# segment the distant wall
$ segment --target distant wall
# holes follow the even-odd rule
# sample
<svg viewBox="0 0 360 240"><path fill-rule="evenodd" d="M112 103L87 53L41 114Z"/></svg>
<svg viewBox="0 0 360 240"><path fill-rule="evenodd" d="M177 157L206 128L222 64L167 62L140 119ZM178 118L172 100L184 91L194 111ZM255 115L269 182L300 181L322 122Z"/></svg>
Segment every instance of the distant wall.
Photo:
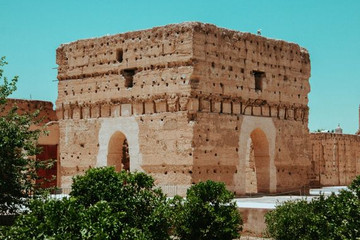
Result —
<svg viewBox="0 0 360 240"><path fill-rule="evenodd" d="M39 112L37 119L42 121L37 125L31 126L30 129L32 130L41 128L46 125L46 134L41 134L38 140L38 144L43 150L41 154L37 155L37 159L41 161L51 159L58 159L59 129L57 122L56 112L53 107L53 102L35 100L13 99L7 99L7 101L4 110L0 112L0 116L2 116L9 112L12 108L16 106L18 114L24 114L28 113L31 114L38 110ZM58 167L60 163L57 160L57 164L51 169L43 170L38 171L39 176L49 178L53 175L57 175L57 179L48 184L45 184L47 187L56 185L59 186L60 184L58 176L59 176Z"/></svg>
<svg viewBox="0 0 360 240"><path fill-rule="evenodd" d="M17 106L17 111L19 114L28 113L33 113L37 110L41 110L40 111L38 118L43 118L43 122L46 123L52 121L56 121L57 119L55 110L53 108L53 102L35 100L15 99L7 99L7 103L6 103L4 111L1 112L0 115L2 115L8 112L12 107Z"/></svg>
<svg viewBox="0 0 360 240"><path fill-rule="evenodd" d="M310 133L311 145L312 159L311 163L313 176L311 176L313 185L321 185L325 186L330 185L348 185L358 175L360 175L360 136L343 134L327 133Z"/></svg>

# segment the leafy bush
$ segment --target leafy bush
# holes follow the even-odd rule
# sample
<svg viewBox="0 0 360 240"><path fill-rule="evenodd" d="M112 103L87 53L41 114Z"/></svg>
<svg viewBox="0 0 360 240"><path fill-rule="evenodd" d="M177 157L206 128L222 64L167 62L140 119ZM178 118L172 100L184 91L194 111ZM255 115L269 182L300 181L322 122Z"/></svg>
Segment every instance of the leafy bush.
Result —
<svg viewBox="0 0 360 240"><path fill-rule="evenodd" d="M349 186L348 188L352 191L355 192L355 193L360 200L360 175L356 177Z"/></svg>
<svg viewBox="0 0 360 240"><path fill-rule="evenodd" d="M201 182L188 189L185 202L179 197L174 199L175 213L175 231L177 236L184 240L199 240L203 239L222 240L230 240L240 236L239 232L242 230L242 220L234 202L231 202L233 198L233 194L226 190L224 183L221 183L210 181Z"/></svg>
<svg viewBox="0 0 360 240"><path fill-rule="evenodd" d="M154 189L154 180L149 176L143 173L115 172L113 167L89 169L84 176L74 177L70 199L54 200L34 200L29 208L29 212L18 217L15 223L11 228L3 229L0 235L1 239L10 239L14 240L27 239L114 239L127 240L131 239L142 240L161 240L170 239L171 231L182 240L213 239L228 240L239 237L239 232L242 228L242 221L239 213L236 208L235 203L231 202L233 194L227 191L224 184L210 181L200 183L191 187L188 191L186 200L176 196L170 203L160 190Z"/></svg>
<svg viewBox="0 0 360 240"><path fill-rule="evenodd" d="M79 176L75 177L73 182L71 196L75 197L79 202L85 206L89 206L99 201L108 201L115 212L124 212L125 214L121 220L125 222L130 226L145 231L148 239L168 239L168 230L171 224L168 219L170 213L169 206L164 195L160 189L154 189L154 182L153 178L141 172L133 173L124 171L117 173L112 166L104 168L96 168L88 170L84 176Z"/></svg>
<svg viewBox="0 0 360 240"><path fill-rule="evenodd" d="M349 186L349 190L343 190L337 195L333 194L327 197L321 196L309 202L302 200L294 202L287 202L281 205L277 206L275 210L266 214L265 218L268 234L275 239L280 239L284 240L289 239L356 239L360 237L360 199L357 194L360 192L359 177Z"/></svg>
<svg viewBox="0 0 360 240"><path fill-rule="evenodd" d="M169 231L171 226L170 217L170 209L165 197L159 190L153 189L153 179L143 173L115 172L113 167L100 168L88 170L84 176L79 176L74 178L73 188L70 199L40 201L38 200L32 202L29 213L20 216L12 227L8 230L7 239L105 239L118 239L122 240L135 239L141 240L160 239L169 239Z"/></svg>

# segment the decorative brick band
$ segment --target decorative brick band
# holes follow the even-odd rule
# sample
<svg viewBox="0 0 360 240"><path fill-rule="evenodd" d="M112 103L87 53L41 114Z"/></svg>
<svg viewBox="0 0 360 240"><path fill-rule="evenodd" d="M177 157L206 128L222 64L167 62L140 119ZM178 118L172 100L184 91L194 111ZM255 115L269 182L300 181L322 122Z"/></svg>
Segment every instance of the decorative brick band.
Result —
<svg viewBox="0 0 360 240"><path fill-rule="evenodd" d="M244 115L270 117L274 117L286 120L292 120L304 122L308 121L308 106L297 106L274 104L269 104L265 101L251 100L244 101L240 98L222 98L216 97L208 98L173 95L174 96L158 96L148 99L138 99L135 101L131 99L113 99L109 102L83 103L78 103L62 104L57 110L58 119L76 119L74 120L107 117L116 117L138 115L144 115L167 112L187 111L192 114L199 112L238 115Z"/></svg>

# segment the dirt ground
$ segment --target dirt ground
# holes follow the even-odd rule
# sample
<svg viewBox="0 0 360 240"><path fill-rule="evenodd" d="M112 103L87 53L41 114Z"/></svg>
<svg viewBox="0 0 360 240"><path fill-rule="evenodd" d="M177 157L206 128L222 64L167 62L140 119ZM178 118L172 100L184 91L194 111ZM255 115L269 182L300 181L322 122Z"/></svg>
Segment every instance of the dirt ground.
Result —
<svg viewBox="0 0 360 240"><path fill-rule="evenodd" d="M238 240L272 240L269 238L265 238L257 237L247 236L243 236Z"/></svg>

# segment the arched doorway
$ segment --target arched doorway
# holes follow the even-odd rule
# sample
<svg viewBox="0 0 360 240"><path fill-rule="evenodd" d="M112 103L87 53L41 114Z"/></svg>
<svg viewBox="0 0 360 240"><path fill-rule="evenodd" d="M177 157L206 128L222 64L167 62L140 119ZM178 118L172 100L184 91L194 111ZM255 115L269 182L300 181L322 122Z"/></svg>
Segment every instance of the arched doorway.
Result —
<svg viewBox="0 0 360 240"><path fill-rule="evenodd" d="M246 163L246 193L250 194L253 193L270 193L270 167L269 144L267 138L265 134L261 129L257 128L251 132L248 142L247 146Z"/></svg>
<svg viewBox="0 0 360 240"><path fill-rule="evenodd" d="M124 170L129 171L130 169L130 161L128 143L126 137L122 132L118 131L111 136L108 146L107 162L107 166L114 166L117 172L118 171Z"/></svg>

